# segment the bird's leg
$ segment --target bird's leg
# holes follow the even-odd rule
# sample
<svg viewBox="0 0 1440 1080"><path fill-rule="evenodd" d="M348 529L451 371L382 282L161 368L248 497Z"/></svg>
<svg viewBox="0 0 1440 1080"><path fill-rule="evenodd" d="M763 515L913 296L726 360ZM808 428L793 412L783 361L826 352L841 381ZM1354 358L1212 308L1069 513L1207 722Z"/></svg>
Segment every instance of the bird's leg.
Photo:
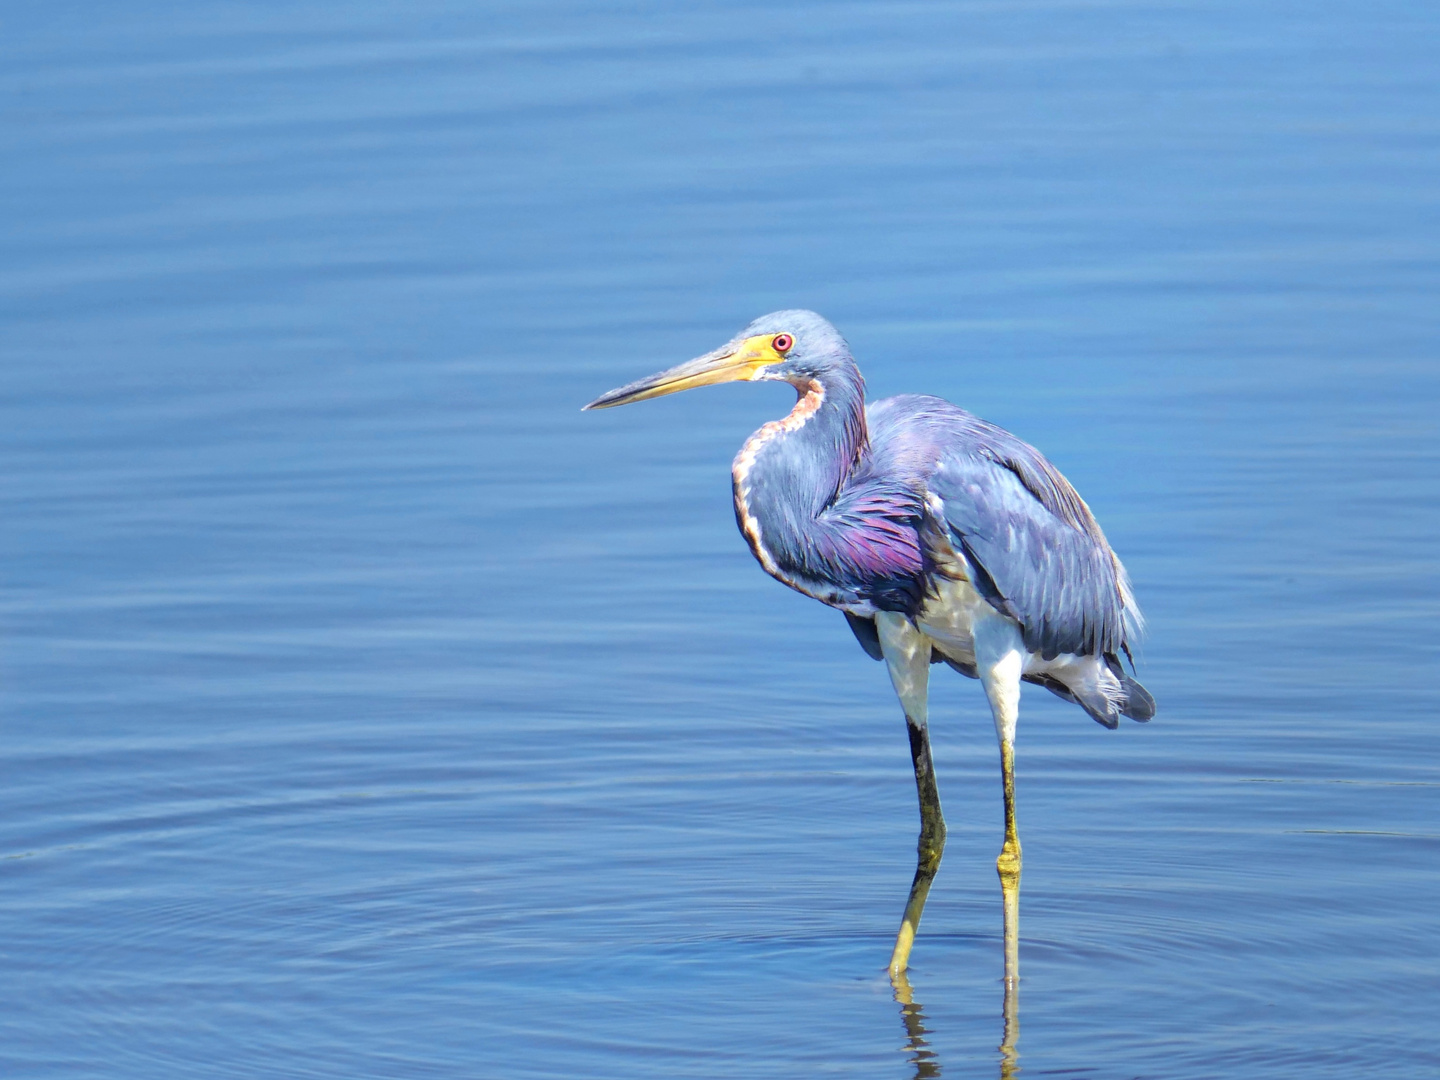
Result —
<svg viewBox="0 0 1440 1080"><path fill-rule="evenodd" d="M997 868L1004 890L1018 889L1021 866L1021 850L1016 830L1014 799L1014 741L1002 738L1000 747L1004 801L1004 817L1005 837L1001 852L997 859Z"/></svg>
<svg viewBox="0 0 1440 1080"><path fill-rule="evenodd" d="M921 826L917 847L917 867L888 969L894 981L905 971L928 893L942 858L946 834L938 793L928 733L928 677L931 643L905 616L882 612L876 619L881 645L893 684L905 712L920 811Z"/></svg>
<svg viewBox="0 0 1440 1080"><path fill-rule="evenodd" d="M917 866L889 966L892 977L905 971L926 900L943 855L946 833L935 777L927 724L917 724L907 715L907 725L919 801L921 825L917 846Z"/></svg>
<svg viewBox="0 0 1440 1080"><path fill-rule="evenodd" d="M1013 739L1001 738L1001 758L1004 795L1005 840L1000 854L997 859L997 868L1002 888L1003 910L1005 1000L1007 1044L1011 1037L1012 1020L1015 1010L1015 996L1018 992L1018 944L1019 890L1022 860L1021 849L1016 832L1014 804L1014 756Z"/></svg>
<svg viewBox="0 0 1440 1080"><path fill-rule="evenodd" d="M1015 826L1014 797L1014 755L1013 740L1001 740L1002 773L1004 791L1005 841L996 863L1002 886L1004 953L1003 1028L1002 1041L999 1047L1002 1057L1001 1072L1002 1080L1014 1076L1017 1066L1016 1041L1018 1037L1018 932L1021 853Z"/></svg>
<svg viewBox="0 0 1440 1080"><path fill-rule="evenodd" d="M1014 742L1017 724L1021 678L1024 662L1023 645L1017 628L1009 620L993 617L975 627L977 668L991 706L1000 747L1004 805L1005 839L996 863L1002 887L1003 909L1005 1000L1005 1034L1001 1049L1013 1055L1018 1007L1018 939L1019 893L1022 857L1016 827L1014 796Z"/></svg>

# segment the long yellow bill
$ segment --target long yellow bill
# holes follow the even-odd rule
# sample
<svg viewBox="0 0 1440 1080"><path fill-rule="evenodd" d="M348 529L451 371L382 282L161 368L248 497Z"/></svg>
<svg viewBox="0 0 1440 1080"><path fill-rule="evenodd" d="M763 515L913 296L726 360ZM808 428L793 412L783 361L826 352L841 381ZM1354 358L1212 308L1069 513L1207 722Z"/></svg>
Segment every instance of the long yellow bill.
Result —
<svg viewBox="0 0 1440 1080"><path fill-rule="evenodd" d="M700 357L608 392L583 407L582 411L609 408L675 393L698 387L733 381L752 381L767 367L785 359L773 349L771 334L743 339L738 339Z"/></svg>

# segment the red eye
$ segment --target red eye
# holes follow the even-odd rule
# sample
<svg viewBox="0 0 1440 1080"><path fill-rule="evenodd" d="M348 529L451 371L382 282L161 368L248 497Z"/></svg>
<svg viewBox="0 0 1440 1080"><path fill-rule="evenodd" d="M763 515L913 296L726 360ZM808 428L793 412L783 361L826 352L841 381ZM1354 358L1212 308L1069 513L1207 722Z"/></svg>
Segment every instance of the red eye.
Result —
<svg viewBox="0 0 1440 1080"><path fill-rule="evenodd" d="M792 335L782 333L772 339L772 348L777 353L782 354L789 351L793 346L794 343Z"/></svg>

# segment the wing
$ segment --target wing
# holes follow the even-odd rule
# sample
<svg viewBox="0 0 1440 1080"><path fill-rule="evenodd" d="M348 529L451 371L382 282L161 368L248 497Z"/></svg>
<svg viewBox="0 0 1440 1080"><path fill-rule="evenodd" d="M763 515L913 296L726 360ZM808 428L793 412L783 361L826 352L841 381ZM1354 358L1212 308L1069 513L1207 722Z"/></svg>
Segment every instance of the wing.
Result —
<svg viewBox="0 0 1440 1080"><path fill-rule="evenodd" d="M1123 570L1086 505L1066 479L1033 448L1000 429L967 415L928 481L932 512L942 523L954 548L970 563L974 585L995 608L1020 623L1026 647L1049 659L1059 654L1104 655L1125 651L1127 638L1138 629L1138 617Z"/></svg>

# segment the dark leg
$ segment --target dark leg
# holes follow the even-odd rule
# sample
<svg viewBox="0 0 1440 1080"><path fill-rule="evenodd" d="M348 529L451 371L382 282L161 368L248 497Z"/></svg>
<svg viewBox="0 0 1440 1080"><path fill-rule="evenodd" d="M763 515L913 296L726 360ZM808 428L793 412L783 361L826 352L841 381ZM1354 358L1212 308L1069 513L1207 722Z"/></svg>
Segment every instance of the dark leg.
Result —
<svg viewBox="0 0 1440 1080"><path fill-rule="evenodd" d="M917 855L917 867L889 966L892 980L905 971L928 893L941 861L946 832L941 810L928 735L928 680L932 643L906 617L883 611L876 616L877 632L892 682L905 714L919 802L921 825Z"/></svg>
<svg viewBox="0 0 1440 1080"><path fill-rule="evenodd" d="M907 725L920 809L921 826L917 848L917 867L889 967L892 978L905 971L927 897L942 858L946 836L946 830L941 809L928 736L928 726L922 722L918 724L907 716Z"/></svg>

